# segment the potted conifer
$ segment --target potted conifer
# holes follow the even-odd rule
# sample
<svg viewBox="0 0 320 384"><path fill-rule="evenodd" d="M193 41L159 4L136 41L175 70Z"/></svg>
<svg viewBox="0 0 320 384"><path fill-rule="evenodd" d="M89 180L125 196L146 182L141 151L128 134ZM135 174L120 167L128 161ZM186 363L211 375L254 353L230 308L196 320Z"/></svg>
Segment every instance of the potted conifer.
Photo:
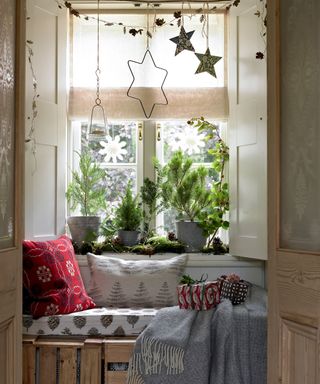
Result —
<svg viewBox="0 0 320 384"><path fill-rule="evenodd" d="M120 204L116 210L115 215L114 223L116 228L118 228L118 237L120 241L123 245L130 246L136 245L138 243L140 231L139 230L142 219L142 211L139 205L138 200L138 196L134 197L132 193L132 185L129 181L125 193Z"/></svg>
<svg viewBox="0 0 320 384"><path fill-rule="evenodd" d="M185 244L188 251L193 252L201 250L206 245L206 238L203 233L203 231L198 222L198 218L203 210L210 205L210 192L206 186L206 179L208 172L206 168L202 166L196 168L192 168L193 163L191 159L183 154L182 151L176 151L169 162L161 170L158 163L156 167L161 174L161 186L163 203L168 207L174 208L178 214L179 219L176 223L177 238L181 242Z"/></svg>
<svg viewBox="0 0 320 384"><path fill-rule="evenodd" d="M87 150L80 153L76 152L79 156L79 171L72 171L72 180L69 184L66 193L67 200L71 211L75 211L79 206L80 210L81 216L70 216L67 221L73 241L79 244L85 241L92 241L97 237L100 224L100 216L97 214L105 208L105 189L101 183L101 181L105 178L106 174L105 170L99 167Z"/></svg>

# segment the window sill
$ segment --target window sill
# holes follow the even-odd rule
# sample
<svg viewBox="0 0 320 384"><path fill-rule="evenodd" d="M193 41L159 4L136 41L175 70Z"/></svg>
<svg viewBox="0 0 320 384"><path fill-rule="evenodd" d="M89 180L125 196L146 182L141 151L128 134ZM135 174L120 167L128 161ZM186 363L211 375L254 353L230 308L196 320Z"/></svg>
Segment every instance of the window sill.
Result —
<svg viewBox="0 0 320 384"><path fill-rule="evenodd" d="M201 253L189 253L188 256L187 267L250 267L264 267L264 262L260 260L249 259L233 256L229 254L218 255ZM178 254L173 253L155 254L150 257L147 255L140 255L132 253L115 253L110 252L106 253L103 253L103 256L115 257L128 260L146 260L150 259L157 260L162 260L177 256ZM86 255L80 255L76 255L80 267L87 265L87 260Z"/></svg>

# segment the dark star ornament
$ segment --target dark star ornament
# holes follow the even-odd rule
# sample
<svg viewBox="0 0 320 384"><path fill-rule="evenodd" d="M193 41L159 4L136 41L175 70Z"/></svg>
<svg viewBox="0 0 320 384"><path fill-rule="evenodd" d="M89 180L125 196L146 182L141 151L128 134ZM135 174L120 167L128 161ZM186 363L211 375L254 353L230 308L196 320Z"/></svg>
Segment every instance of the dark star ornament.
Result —
<svg viewBox="0 0 320 384"><path fill-rule="evenodd" d="M205 53L206 54L195 53L195 54L200 61L200 63L195 73L196 74L204 72L206 72L216 78L216 74L214 66L222 57L216 56L210 54L210 50L208 47Z"/></svg>
<svg viewBox="0 0 320 384"><path fill-rule="evenodd" d="M190 40L192 36L195 31L185 32L185 30L183 26L181 26L180 32L179 36L174 37L169 40L173 42L177 45L175 53L175 56L182 52L184 50L195 51L195 50Z"/></svg>

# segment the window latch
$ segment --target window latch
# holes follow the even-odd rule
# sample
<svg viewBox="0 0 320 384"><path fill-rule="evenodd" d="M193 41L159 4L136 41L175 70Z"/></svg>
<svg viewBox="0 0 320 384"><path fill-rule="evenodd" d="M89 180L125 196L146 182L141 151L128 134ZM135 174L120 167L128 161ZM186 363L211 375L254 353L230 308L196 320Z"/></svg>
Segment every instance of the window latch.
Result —
<svg viewBox="0 0 320 384"><path fill-rule="evenodd" d="M138 123L138 137L139 141L142 141L143 139L143 125L142 123Z"/></svg>
<svg viewBox="0 0 320 384"><path fill-rule="evenodd" d="M157 123L156 126L156 137L157 141L161 141L161 123Z"/></svg>

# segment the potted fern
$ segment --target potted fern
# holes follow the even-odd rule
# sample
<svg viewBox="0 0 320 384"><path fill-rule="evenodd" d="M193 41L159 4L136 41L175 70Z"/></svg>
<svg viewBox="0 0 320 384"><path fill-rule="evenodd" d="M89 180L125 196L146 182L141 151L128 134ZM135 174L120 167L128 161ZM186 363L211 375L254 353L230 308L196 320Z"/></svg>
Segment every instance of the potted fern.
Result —
<svg viewBox="0 0 320 384"><path fill-rule="evenodd" d="M202 228L199 226L198 219L201 213L210 203L210 192L206 186L206 179L208 172L206 168L202 166L196 168L192 168L193 163L191 159L183 154L182 151L176 151L173 155L169 163L159 170L159 164L155 165L161 174L161 180L162 199L165 206L174 208L178 214L179 219L176 223L176 230L178 240L186 245L186 249L190 252L200 251L206 245L206 236L204 236Z"/></svg>
<svg viewBox="0 0 320 384"><path fill-rule="evenodd" d="M116 210L115 214L114 223L115 227L118 228L118 237L120 241L123 245L130 246L137 245L139 238L140 231L139 233L140 226L142 219L142 211L139 205L138 200L138 196L134 197L132 193L132 187L131 182L129 182L126 189L123 197L121 203Z"/></svg>
<svg viewBox="0 0 320 384"><path fill-rule="evenodd" d="M106 173L94 160L88 151L83 151L81 154L77 152L79 159L79 171L72 171L72 180L69 184L66 193L66 197L71 211L75 211L78 207L80 210L81 216L72 216L68 217L67 221L73 241L79 244L85 241L93 241L97 237L100 223L99 211L103 210L105 206L105 189L101 182L105 177Z"/></svg>

